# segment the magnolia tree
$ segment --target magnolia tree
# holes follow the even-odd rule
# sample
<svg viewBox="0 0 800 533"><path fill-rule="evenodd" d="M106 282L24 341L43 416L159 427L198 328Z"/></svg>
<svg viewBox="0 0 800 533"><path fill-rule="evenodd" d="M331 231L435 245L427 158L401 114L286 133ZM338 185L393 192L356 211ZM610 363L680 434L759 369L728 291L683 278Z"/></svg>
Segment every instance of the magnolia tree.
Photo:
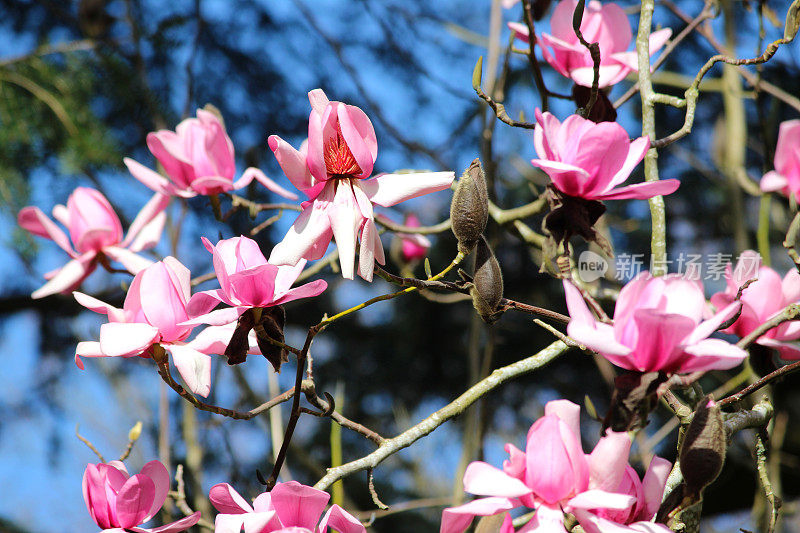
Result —
<svg viewBox="0 0 800 533"><path fill-rule="evenodd" d="M787 227L783 247L798 267L782 275L769 267L769 227L759 231L760 252L746 251L724 269L725 290L710 295L698 271L670 272L665 203L681 192L679 179L659 179L658 151L692 134L703 77L720 62L759 82L745 66L762 64L796 37L799 3L783 6L784 36L766 45L757 57L741 59L725 54L710 56L680 97L653 89L654 72L688 35L699 32L715 42L710 21L719 14L716 2L708 2L680 28L653 29L654 1L642 0L634 28L627 12L615 3L527 0L502 3L523 22L511 23L508 52L527 59L540 100L518 120L510 118L495 71L488 87L481 57L471 77L476 100L493 112L490 116L532 141L530 167L543 173L548 183L529 203L503 208L495 203L503 184L487 179L480 157L463 170L374 172L381 142L367 112L317 88L308 91L307 139L296 146L274 133L266 141L280 168L299 193L288 191L253 166L237 173L234 147L218 110L209 104L173 127L147 134L150 161L124 159L131 176L154 193L125 231L111 203L96 189L79 187L51 212L55 222L35 206L19 211L17 223L31 234L52 240L70 256L31 297L42 298L60 294L107 318L95 335L76 344L75 364L87 373L95 372L100 358L142 359L185 404L216 417L254 422L257 417L270 417L275 460L255 473L264 490L253 499L240 493L235 482L214 484L201 498L186 499L181 464L174 473L154 459L134 474L119 460L86 465L82 486L87 511L102 531L174 532L200 528L221 533L291 531L358 533L372 525L338 493L330 507L328 490L338 481L366 470L375 508L386 509L373 485L383 461L429 435L508 382L564 356L594 358L598 371L612 386L601 413L588 398L583 407L564 398L548 401L526 435L518 434L501 450L486 450L487 460L470 462L460 474L464 487L440 513L440 531L515 531L655 532L698 531L705 493L713 491L733 437L743 429L754 429L754 463L767 503L765 530L774 532L781 507L766 465L774 406L768 391L772 381L799 368L800 350L800 256L794 249L800 214ZM313 358L315 343L330 330L386 300L426 297L441 305L473 305L476 315L490 325L504 320L506 312L528 314L554 337L551 344L533 355L515 354L516 363L485 371L460 397L394 436L383 435L346 415L330 393L318 393ZM294 432L312 417L330 418L337 426L367 439L375 449L359 458L346 451L312 486L290 479L283 464L292 457ZM608 204L647 201L651 220L651 268L616 284L607 268L625 228L610 233L603 217ZM219 376L211 372L215 359L239 366L249 358L261 361L264 373L293 372L293 386L250 410L207 402ZM524 301L503 288L503 266L492 249L502 231L513 233L540 258L542 282L558 292L568 315ZM193 276L178 253L158 259L144 252L161 242L169 205L200 196L219 222L193 247L209 267ZM757 185L745 173L741 187L794 206L800 191L800 120L785 120L778 129L773 165ZM293 301L318 298L336 275L355 287L373 282L376 276L398 287L346 309L333 308L313 321L301 343L291 344L283 332L309 319L295 315ZM78 289L98 267L130 274L121 308ZM402 225L391 207L426 194L450 202L450 218L429 227L407 210ZM672 413L658 432L677 432L677 448L655 456L644 431L660 404ZM289 212L296 217L277 245L266 250L251 238ZM255 219L248 235L218 238L232 212L246 208ZM656 111L663 106L676 108L686 117L680 130L657 136ZM458 245L441 251L453 259L438 265L428 259L431 235L452 231ZM638 93L642 126L626 127L616 122L617 109ZM571 97L547 89L541 71L550 67L574 85ZM280 203L260 203L234 193L255 181ZM702 389L706 373L744 368L715 391ZM547 110L554 98L574 101L574 114L558 114ZM636 82L618 101L610 101L610 90L630 78ZM126 458L142 430L139 425L131 431ZM645 182L633 183L632 174L643 164ZM549 20L549 34L535 28L541 19ZM394 234L391 255L382 242ZM760 224L770 223L768 203ZM530 226L539 215L542 229ZM408 358L434 356L409 352Z"/></svg>

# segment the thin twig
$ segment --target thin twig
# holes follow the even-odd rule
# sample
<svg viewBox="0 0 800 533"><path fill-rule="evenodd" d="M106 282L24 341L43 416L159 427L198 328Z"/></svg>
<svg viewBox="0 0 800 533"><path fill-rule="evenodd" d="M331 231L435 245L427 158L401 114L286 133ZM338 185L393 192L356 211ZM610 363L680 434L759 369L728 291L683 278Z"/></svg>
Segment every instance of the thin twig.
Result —
<svg viewBox="0 0 800 533"><path fill-rule="evenodd" d="M387 439L373 452L366 456L336 468L329 469L326 475L314 487L324 490L334 482L357 471L374 468L386 458L400 450L409 446L421 438L429 434L448 420L459 415L472 404L508 380L541 368L570 348L561 341L556 341L537 353L516 363L496 370L490 375L473 386L455 400L449 404L394 438Z"/></svg>
<svg viewBox="0 0 800 533"><path fill-rule="evenodd" d="M103 456L91 442L80 434L78 430L79 430L79 424L76 424L75 433L76 437L88 447L99 459L102 464L106 462Z"/></svg>

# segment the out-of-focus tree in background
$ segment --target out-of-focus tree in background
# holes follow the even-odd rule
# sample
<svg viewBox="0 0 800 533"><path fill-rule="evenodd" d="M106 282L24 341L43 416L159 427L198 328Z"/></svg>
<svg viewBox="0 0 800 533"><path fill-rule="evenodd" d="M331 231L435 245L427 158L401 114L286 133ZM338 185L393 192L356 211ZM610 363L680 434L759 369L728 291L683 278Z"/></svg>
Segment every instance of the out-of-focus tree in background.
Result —
<svg viewBox="0 0 800 533"><path fill-rule="evenodd" d="M540 102L526 57L511 52L507 21L522 20L522 7L503 10L499 1L239 0L1 0L0 29L0 355L3 371L0 375L0 530L83 531L93 526L80 499L80 474L94 456L75 436L75 426L109 457L124 449L129 428L141 419L145 430L130 459L139 464L158 456L169 468L184 464L189 503L206 512L208 486L226 480L250 496L260 489L254 472L272 463L275 416L244 423L196 411L166 388L146 361L99 360L82 372L73 363L76 342L95 337L101 320L64 295L30 300L44 273L62 264L62 252L16 228L15 215L26 204L48 210L81 184L100 189L128 223L152 194L129 175L121 161L126 155L153 167L144 139L149 131L171 128L209 102L219 109L237 149L238 169L256 165L281 184L289 186L267 146L268 135L277 133L297 146L306 136L309 90L320 87L333 99L360 106L374 122L379 144L376 173L406 169L463 170L475 156L482 158L494 203L506 208L532 201L548 180L527 162L534 156L531 133L503 125L472 90L472 71L478 56L484 56L483 86L515 116L522 112L529 121ZM536 352L554 339L525 316L506 316L492 327L480 322L469 301L444 305L415 295L378 304L326 331L313 348L318 389L336 393L338 409L382 434L394 435L452 399L491 370ZM797 117L800 80L797 47L788 47L743 78L736 67L717 67L703 80L693 134L660 152L661 178L681 178L681 189L667 201L670 253L737 253L755 246L760 199L754 178L770 168L779 122ZM588 395L601 413L607 409L610 385L600 378L593 358L576 350L536 373L509 383L474 405L465 415L380 466L375 488L385 502L421 500L422 509L377 516L372 531L436 531L442 507L462 498L461 475L468 461L484 458L498 465L503 442L523 443L526 430L548 400L563 397L581 404ZM721 50L752 58L780 34L788 2L724 1L715 20L688 36L652 78L660 91L680 96L707 58ZM198 276L212 269L199 235L224 238L247 233L271 215L237 211L225 225L214 220L206 196L169 206L168 235L154 252L178 257ZM562 285L540 271L542 250L526 244L514 228L504 232L491 220L488 233L503 269L506 296L563 312ZM738 436L720 479L707 494L703 513L721 530L735 530L759 496L749 440ZM790 376L772 390L778 407L771 468L783 491L788 531L800 489L800 434L785 420L800 416L796 376ZM212 403L250 408L294 383L291 365L270 385L263 360L230 367L215 359ZM287 343L300 345L306 329L323 315L390 290L384 282L345 282L328 269L322 270L331 287L321 298L288 305ZM283 475L312 485L331 464L331 420L303 417ZM645 201L611 204L604 223L617 254L649 251L649 212ZM655 22L678 33L703 8L698 1L657 2ZM374 508L364 474L344 480L345 503L366 521ZM442 193L402 204L428 225L446 219L449 195ZM84 284L85 290L119 306L126 276L98 272ZM619 108L619 121L633 137L640 135L640 106L637 95ZM344 461L365 455L375 446L358 434L342 432ZM447 264L456 241L448 231L434 236L431 264ZM266 251L281 239L293 219L290 212L256 237ZM659 137L680 128L684 112L670 108L657 114ZM773 243L780 243L790 212L772 201ZM660 442L641 440L639 446L674 459L675 433ZM549 89L569 94L571 85L541 62ZM574 111L574 102L551 99L551 111L563 116ZM260 201L278 201L253 183L246 195ZM667 415L657 411L646 433L652 437ZM726 378L711 373L703 379L709 391ZM612 89L611 102L624 93L635 77ZM775 252L776 268L787 270L791 262ZM623 1L634 22L637 3ZM525 222L538 233L540 214Z"/></svg>

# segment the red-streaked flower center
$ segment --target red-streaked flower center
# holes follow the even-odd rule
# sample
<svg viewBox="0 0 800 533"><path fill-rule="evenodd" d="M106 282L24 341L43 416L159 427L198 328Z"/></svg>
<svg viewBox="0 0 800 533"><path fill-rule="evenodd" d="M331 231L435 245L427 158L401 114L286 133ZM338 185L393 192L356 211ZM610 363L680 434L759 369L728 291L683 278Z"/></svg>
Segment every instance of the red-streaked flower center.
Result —
<svg viewBox="0 0 800 533"><path fill-rule="evenodd" d="M362 171L343 137L340 127L337 125L336 136L330 139L325 143L324 150L324 160L327 172L332 177L354 177L360 175Z"/></svg>

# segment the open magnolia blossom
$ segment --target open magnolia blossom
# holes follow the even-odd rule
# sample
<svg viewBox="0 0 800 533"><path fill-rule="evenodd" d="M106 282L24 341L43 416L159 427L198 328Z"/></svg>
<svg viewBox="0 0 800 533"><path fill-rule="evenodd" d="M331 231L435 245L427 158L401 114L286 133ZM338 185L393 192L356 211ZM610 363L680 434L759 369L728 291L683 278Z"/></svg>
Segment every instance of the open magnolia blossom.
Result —
<svg viewBox="0 0 800 533"><path fill-rule="evenodd" d="M73 293L76 299L81 305L93 311L108 315L109 322L101 326L99 342L80 342L76 349L75 362L83 370L82 357L153 357L153 345L159 345L172 356L175 366L189 389L194 393L206 397L210 393L211 379L210 357L183 342L190 334L194 326L184 324L189 318L186 309L190 296L190 271L173 257L168 257L137 273L132 282L125 297L123 308L119 309L88 295L78 292Z"/></svg>
<svg viewBox="0 0 800 533"><path fill-rule="evenodd" d="M306 260L299 260L295 266L278 266L268 263L255 240L244 237L236 237L219 241L215 247L205 238L201 238L207 250L212 253L214 269L221 288L197 293L191 297L188 305L189 313L192 318L187 324L209 324L219 326L236 321L240 315L250 308L263 308L279 305L301 298L317 296L327 288L327 283L323 280L316 280L295 288L291 288L306 264ZM232 307L211 311L218 303L224 303Z"/></svg>
<svg viewBox="0 0 800 533"><path fill-rule="evenodd" d="M588 200L645 199L674 192L681 183L675 179L670 179L636 184L619 187L642 160L650 145L649 138L643 137L630 141L627 133L619 124L612 122L595 123L578 115L571 115L563 123L548 112L542 113L538 108L535 113L537 122L534 132L534 146L539 158L531 161L533 165L542 169L551 179L555 187L563 194Z"/></svg>
<svg viewBox="0 0 800 533"><path fill-rule="evenodd" d="M198 195L211 195L226 192L247 186L254 178L269 190L289 199L297 199L297 195L288 191L270 179L260 170L254 167L247 168L239 179L234 181L235 171L234 146L220 119L214 113L198 108L196 118L188 118L179 123L175 131L163 130L147 134L147 146L163 167L169 179L130 158L125 158L124 162L133 176L149 188L166 195L188 198Z"/></svg>
<svg viewBox="0 0 800 533"><path fill-rule="evenodd" d="M570 281L563 281L570 318L567 330L569 336L578 342L596 351L617 366L633 371L644 372L686 373L700 371L729 369L739 365L747 355L745 351L723 340L707 338L737 313L741 305L736 301L731 303L706 320L709 310L704 296L702 284L699 280L691 280L677 274L654 277L645 271L623 287L616 302L613 325L597 320L587 306L580 292Z"/></svg>
<svg viewBox="0 0 800 533"><path fill-rule="evenodd" d="M175 533L184 531L197 523L200 519L201 512L196 512L189 516L166 525L150 529L137 527L153 518L162 506L170 489L170 479L168 471L161 462L154 460L144 465L139 474L130 477L124 464L119 461L87 465L83 478L83 496L89 512L93 519L104 533L122 533L126 532L145 533Z"/></svg>
<svg viewBox="0 0 800 533"><path fill-rule="evenodd" d="M45 285L32 293L32 298L39 298L61 292L68 292L78 287L104 257L120 263L134 275L153 262L135 253L156 245L160 239L165 221L165 210L170 198L159 194L154 195L137 215L124 238L120 220L108 201L98 190L79 186L70 195L66 205L55 205L52 216L67 228L69 237L37 207L27 206L18 213L18 224L31 233L52 240L73 259L59 269L45 274L45 278L49 280Z"/></svg>
<svg viewBox="0 0 800 533"><path fill-rule="evenodd" d="M475 516L490 516L519 507L533 508L537 512L521 531L548 533L565 532L564 513L573 513L587 532L606 531L670 531L664 526L648 523L657 511L670 468L670 463L659 458L651 464L643 484L628 464L631 441L626 433L607 432L597 444L591 454L584 454L580 441L579 406L565 399L546 403L545 415L534 423L529 430L524 452L509 443L505 447L511 458L504 462L502 470L483 462L472 462L466 469L463 480L465 491L484 497L460 506L444 510L440 533L460 533L468 527ZM507 533L515 531L508 514L500 532ZM608 523L618 529L603 529Z"/></svg>
<svg viewBox="0 0 800 533"><path fill-rule="evenodd" d="M256 497L251 507L228 483L219 483L211 488L209 498L219 512L215 520L215 533L269 533L278 532L295 533L326 533L330 527L339 533L365 533L366 529L359 520L337 505L332 505L320 522L320 517L330 498L329 493L292 481L276 484L272 491L263 493Z"/></svg>
<svg viewBox="0 0 800 533"><path fill-rule="evenodd" d="M740 300L742 307L741 316L725 332L744 337L761 325L778 314L788 305L800 302L800 275L794 267L781 279L778 273L769 267L761 265L761 255L751 250L741 253L735 269L729 263L726 267L725 277L727 286L724 291L714 294L711 298L712 304L718 308L726 307L735 301L740 287L750 280L756 279L743 290ZM792 360L800 359L800 345L792 342L800 339L800 321L787 321L768 331L756 340L757 344L778 350L782 358Z"/></svg>
<svg viewBox="0 0 800 533"><path fill-rule="evenodd" d="M375 260L384 264L384 252L374 219L372 203L387 207L421 195L449 188L454 178L454 172L428 172L379 175L370 179L377 155L377 140L373 126L364 112L357 107L328 99L320 88L308 93L312 108L309 119L308 139L298 150L276 135L269 136L269 144L285 174L310 199L302 204L302 211L285 237L271 252L269 263L295 265L301 259L315 260L322 257L332 239L336 241L343 278L354 279L356 243L360 238L359 276L371 282Z"/></svg>
<svg viewBox="0 0 800 533"><path fill-rule="evenodd" d="M628 17L619 5L592 0L586 4L580 30L588 44L597 42L600 50L599 83L600 88L611 86L623 80L629 73L638 71L638 59L635 51L628 51L633 37ZM592 86L594 74L594 64L589 50L581 44L573 28L573 16L577 4L577 0L561 0L556 6L550 19L551 30L552 34L542 33L537 36L537 41L540 45L544 59L559 73L572 79L576 84L588 87ZM649 51L651 56L665 45L672 33L671 29L662 29L651 33L649 39ZM516 22L509 22L508 26L522 41L529 42L529 31L527 25Z"/></svg>
<svg viewBox="0 0 800 533"><path fill-rule="evenodd" d="M761 189L766 192L778 191L787 196L794 195L795 200L800 199L800 119L781 122L774 158L774 164L775 170L767 172L761 180L760 185Z"/></svg>

